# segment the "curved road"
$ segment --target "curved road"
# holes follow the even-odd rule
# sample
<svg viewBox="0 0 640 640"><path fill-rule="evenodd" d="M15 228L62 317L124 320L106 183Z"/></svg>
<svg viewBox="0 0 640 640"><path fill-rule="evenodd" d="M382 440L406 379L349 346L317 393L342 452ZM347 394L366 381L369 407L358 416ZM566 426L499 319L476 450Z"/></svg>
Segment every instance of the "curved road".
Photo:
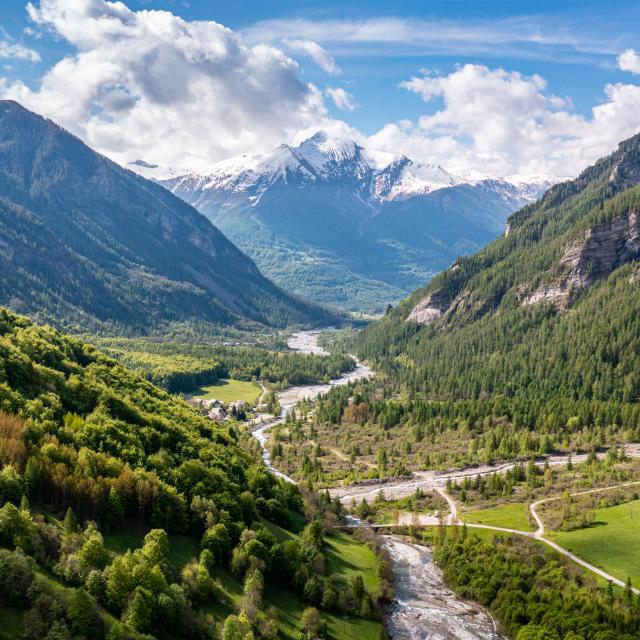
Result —
<svg viewBox="0 0 640 640"><path fill-rule="evenodd" d="M558 496L537 500L529 506L530 512L537 525L537 530L533 532L528 532L515 529L472 523L465 523L458 518L457 506L454 499L441 488L437 487L435 489L448 503L451 512L443 524L451 526L464 526L471 528L489 530L523 536L536 540L545 544L582 567L622 588L626 588L626 583L601 569L587 562L553 541L543 536L545 531L543 522L536 509L543 503L561 500L563 496ZM406 512L401 514L397 524L376 525L376 528L392 528L398 526L416 525L423 526L436 526L442 522L437 516L428 516ZM634 481L611 486L577 492L568 494L572 497L607 491L632 486L640 485L640 481ZM632 587L634 593L640 596L640 589Z"/></svg>

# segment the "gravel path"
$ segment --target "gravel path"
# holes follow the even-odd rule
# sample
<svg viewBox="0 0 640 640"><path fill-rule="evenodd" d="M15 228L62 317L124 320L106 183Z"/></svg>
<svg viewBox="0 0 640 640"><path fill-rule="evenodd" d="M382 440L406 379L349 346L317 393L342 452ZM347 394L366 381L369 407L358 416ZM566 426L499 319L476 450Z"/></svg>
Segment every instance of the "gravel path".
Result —
<svg viewBox="0 0 640 640"><path fill-rule="evenodd" d="M527 537L538 541L552 548L556 551L589 571L622 588L626 588L626 582L589 563L548 538L544 536L545 530L543 521L536 510L543 503L561 500L563 496L557 496L538 500L532 503L529 507L532 516L537 525L537 530L533 532L527 532L515 529L472 523L465 523L458 519L456 504L452 497L440 488L434 489L447 500L450 508L450 513L443 524L495 531L505 533ZM392 528L398 526L436 526L441 523L439 517L422 514L415 514L408 512L399 513L398 523L382 525L376 525L377 528ZM568 494L572 497L584 495L632 486L640 485L640 481L635 481ZM640 596L640 589L632 587L634 593Z"/></svg>

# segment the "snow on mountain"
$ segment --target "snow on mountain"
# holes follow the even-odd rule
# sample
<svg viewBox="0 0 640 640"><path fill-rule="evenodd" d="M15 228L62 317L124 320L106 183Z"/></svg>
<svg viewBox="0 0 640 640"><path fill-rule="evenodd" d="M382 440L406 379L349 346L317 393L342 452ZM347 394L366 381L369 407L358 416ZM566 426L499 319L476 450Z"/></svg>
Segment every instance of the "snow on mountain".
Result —
<svg viewBox="0 0 640 640"><path fill-rule="evenodd" d="M460 179L455 177L440 166L432 164L415 163L405 156L403 156L377 172L374 178L371 196L378 201L393 200L402 200L432 192L439 189L451 187L463 183Z"/></svg>
<svg viewBox="0 0 640 640"><path fill-rule="evenodd" d="M171 167L164 167L160 165L148 162L142 159L138 159L128 164L127 168L147 179L157 181L174 179L178 176L184 173Z"/></svg>
<svg viewBox="0 0 640 640"><path fill-rule="evenodd" d="M515 174L516 175L507 176L504 180L515 188L519 198L527 202L534 202L547 190L553 185L563 181L572 179L569 176L560 178L555 176L540 174L529 175Z"/></svg>
<svg viewBox="0 0 640 640"><path fill-rule="evenodd" d="M373 163L366 155L361 147L353 141L345 138L329 138L325 132L317 132L315 135L301 143L298 147L291 149L292 154L299 159L302 163L306 163L313 169L317 176L323 179L330 179L347 175L359 179L363 179L372 171Z"/></svg>
<svg viewBox="0 0 640 640"><path fill-rule="evenodd" d="M191 173L162 182L173 191L188 192L201 195L205 192L226 192L230 194L245 194L255 203L265 191L273 185L295 183L300 184L348 179L354 181L366 181L373 170L371 161L365 154L363 149L352 140L335 138L329 138L324 132L319 132L296 147L284 144L267 153L251 156L239 156L215 164L208 173Z"/></svg>
<svg viewBox="0 0 640 640"><path fill-rule="evenodd" d="M474 252L503 232L508 216L538 197L548 185L543 176L529 181L521 175L501 179L476 172L456 174L439 165L416 162L403 155L380 167L356 141L319 132L298 145L283 145L265 154L236 157L216 164L209 170L163 181L163 185L207 216L220 230L254 259L261 270L284 288L316 301L352 310L380 311L421 285L459 256Z"/></svg>
<svg viewBox="0 0 640 640"><path fill-rule="evenodd" d="M396 159L384 167L378 168L362 147L351 139L328 136L325 132L319 132L297 146L282 145L267 153L251 156L240 156L217 163L207 173L192 173L162 181L171 191L191 194L190 201L197 206L199 200L207 193L238 195L245 194L255 205L266 190L275 185L345 182L353 183L354 189L373 205L394 201L402 201L461 185L480 185L503 194L505 198L519 200L525 203L535 200L547 188L558 181L549 176L513 176L498 178L475 172L458 175L452 174L440 165L415 162L405 156Z"/></svg>

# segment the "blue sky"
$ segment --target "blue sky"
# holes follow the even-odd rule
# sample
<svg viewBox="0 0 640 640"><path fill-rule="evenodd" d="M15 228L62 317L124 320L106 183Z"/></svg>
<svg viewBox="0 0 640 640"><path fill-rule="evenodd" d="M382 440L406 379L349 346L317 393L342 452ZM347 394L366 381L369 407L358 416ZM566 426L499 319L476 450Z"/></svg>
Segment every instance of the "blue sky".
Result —
<svg viewBox="0 0 640 640"><path fill-rule="evenodd" d="M459 170L481 170L486 164L493 173L572 173L640 126L627 112L635 108L640 71L633 56L640 48L640 3L636 1L606 2L435 1L429 2L228 2L196 0L125 0L124 5L98 0L34 0L30 12L23 0L5 0L0 7L2 92L55 119L122 164L142 153L148 161L197 169L232 155L257 152L279 140L291 142L316 126L352 136L381 157L410 152L424 161L444 162L450 157ZM499 120L495 110L530 109L525 155L509 143L508 122ZM157 23L177 25L173 18L192 30L177 52L157 29ZM141 54L161 51L162 68L145 78L135 60L137 37ZM236 74L227 78L223 68L202 64L202 59L220 55L211 43L218 40L230 57L237 46L243 49L225 65ZM143 123L145 117L174 121L173 131L165 127L165 145L153 142ZM536 159L543 147L567 136L575 138L562 157ZM179 109L203 113L199 131L190 137L183 131L190 123L179 123ZM502 97L471 112L465 107L464 82L480 103L493 92ZM493 124L478 135L463 119L484 121L483 108ZM241 88L237 77L253 73L269 80L256 89L254 78ZM169 108L172 83L174 94L199 94L186 108L182 96ZM203 127L217 133L218 140L197 145ZM196 23L224 25L230 32L199 30ZM237 100L236 113L211 100ZM163 21L148 17L150 11L165 11ZM630 63L622 70L619 55L628 52ZM111 26L128 31L129 45ZM114 43L117 69L109 68ZM592 109L612 103L597 116ZM84 109L72 104L70 93ZM283 65L279 52L291 62ZM259 46L268 45L267 55Z"/></svg>

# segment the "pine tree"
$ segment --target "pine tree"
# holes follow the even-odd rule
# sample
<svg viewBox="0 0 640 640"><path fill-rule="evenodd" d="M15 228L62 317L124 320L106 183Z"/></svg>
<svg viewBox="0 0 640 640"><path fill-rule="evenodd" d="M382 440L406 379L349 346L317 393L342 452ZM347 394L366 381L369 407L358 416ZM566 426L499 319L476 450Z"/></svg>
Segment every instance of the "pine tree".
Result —
<svg viewBox="0 0 640 640"><path fill-rule="evenodd" d="M74 513L71 507L69 507L66 512L66 514L63 523L63 529L67 535L70 534L75 533L77 529L77 521Z"/></svg>

